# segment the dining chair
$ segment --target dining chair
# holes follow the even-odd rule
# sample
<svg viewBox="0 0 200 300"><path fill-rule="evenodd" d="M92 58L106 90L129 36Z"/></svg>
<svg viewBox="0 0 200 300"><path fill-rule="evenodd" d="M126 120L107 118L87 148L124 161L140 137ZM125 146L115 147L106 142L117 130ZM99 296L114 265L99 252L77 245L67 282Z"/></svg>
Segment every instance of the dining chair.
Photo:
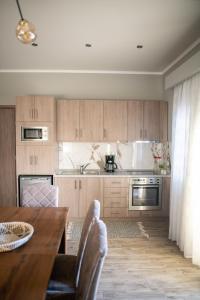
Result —
<svg viewBox="0 0 200 300"><path fill-rule="evenodd" d="M47 183L35 183L33 184L28 184L23 187L22 194L20 202L20 206L25 207L57 207L58 205L58 187Z"/></svg>
<svg viewBox="0 0 200 300"><path fill-rule="evenodd" d="M47 290L52 292L61 291L65 291L65 293L69 293L73 292L78 285L79 278L81 265L83 256L85 249L86 243L90 229L93 223L95 218L99 220L100 214L100 202L97 200L93 200L90 205L85 218L84 221L81 234L78 251L77 255L58 255L56 256L54 265L50 280L48 286Z"/></svg>
<svg viewBox="0 0 200 300"><path fill-rule="evenodd" d="M95 300L96 298L99 281L105 258L107 254L108 247L107 236L107 231L106 226L103 221L96 218L94 222L91 227L86 244L81 266L80 271L80 277L78 282L78 286L74 288L74 292L69 293L64 291L60 292L59 291L55 292L51 291L47 292L46 300Z"/></svg>

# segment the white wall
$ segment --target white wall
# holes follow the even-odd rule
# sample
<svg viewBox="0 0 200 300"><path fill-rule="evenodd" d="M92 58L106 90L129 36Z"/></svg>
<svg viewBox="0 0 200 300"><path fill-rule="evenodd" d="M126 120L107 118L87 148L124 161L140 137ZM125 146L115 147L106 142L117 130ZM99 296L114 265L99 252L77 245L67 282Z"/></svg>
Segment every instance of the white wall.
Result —
<svg viewBox="0 0 200 300"><path fill-rule="evenodd" d="M20 73L19 74L13 73L0 73L0 105L8 105L15 104L15 97L18 95L52 95L57 98L76 99L133 99L162 100L164 97L163 80L162 76L152 75L115 75L93 74L42 74Z"/></svg>
<svg viewBox="0 0 200 300"><path fill-rule="evenodd" d="M190 77L199 71L200 71L200 50L174 70L167 75L166 74L164 82L165 81L164 86L165 84L165 89L168 89L173 87L182 81Z"/></svg>

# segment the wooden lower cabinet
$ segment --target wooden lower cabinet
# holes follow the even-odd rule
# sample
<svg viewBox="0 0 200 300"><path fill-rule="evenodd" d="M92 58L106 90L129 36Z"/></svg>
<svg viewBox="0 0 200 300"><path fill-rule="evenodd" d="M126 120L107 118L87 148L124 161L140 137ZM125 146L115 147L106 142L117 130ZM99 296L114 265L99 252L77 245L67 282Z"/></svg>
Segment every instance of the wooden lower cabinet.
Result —
<svg viewBox="0 0 200 300"><path fill-rule="evenodd" d="M127 217L128 215L128 178L119 178L111 177L109 178L104 178L104 217Z"/></svg>
<svg viewBox="0 0 200 300"><path fill-rule="evenodd" d="M90 204L92 200L96 199L101 202L101 211L103 211L102 187L102 179L94 177L93 178L67 177L55 177L55 183L59 188L59 206L66 207L70 207L69 214L69 218L84 218L86 214Z"/></svg>
<svg viewBox="0 0 200 300"><path fill-rule="evenodd" d="M16 155L17 159L16 163L17 167L17 174L53 174L55 170L56 154L56 150L54 146L17 146L16 149Z"/></svg>

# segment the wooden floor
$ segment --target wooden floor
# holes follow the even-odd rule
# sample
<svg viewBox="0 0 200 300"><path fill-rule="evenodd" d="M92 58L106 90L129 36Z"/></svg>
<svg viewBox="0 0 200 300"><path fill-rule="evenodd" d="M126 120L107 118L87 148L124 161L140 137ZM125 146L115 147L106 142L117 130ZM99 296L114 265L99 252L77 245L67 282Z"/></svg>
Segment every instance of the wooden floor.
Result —
<svg viewBox="0 0 200 300"><path fill-rule="evenodd" d="M168 224L167 220L161 220L153 221L143 220L143 225L150 236L149 240L145 237L130 239L109 240L109 252L104 265L99 287L97 300L116 300L149 299L153 300L170 299L186 299L191 300L200 299L200 268L192 265L191 260L183 258L182 253L178 250L177 245L167 239L168 233Z"/></svg>

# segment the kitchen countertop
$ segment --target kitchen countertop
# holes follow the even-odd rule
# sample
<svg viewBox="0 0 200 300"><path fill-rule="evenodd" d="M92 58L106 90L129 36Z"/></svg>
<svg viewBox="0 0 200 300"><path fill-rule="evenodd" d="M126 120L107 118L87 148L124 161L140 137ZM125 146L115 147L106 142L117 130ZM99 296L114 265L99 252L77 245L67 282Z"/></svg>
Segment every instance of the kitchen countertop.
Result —
<svg viewBox="0 0 200 300"><path fill-rule="evenodd" d="M53 175L56 177L113 177L111 176L118 177L171 177L171 175L169 174L164 175L155 173L153 170L120 170L113 172L109 172L111 173L101 170L96 170L86 169L85 174L80 174L80 172L78 169L66 170L62 169L64 170L57 170L57 172Z"/></svg>

